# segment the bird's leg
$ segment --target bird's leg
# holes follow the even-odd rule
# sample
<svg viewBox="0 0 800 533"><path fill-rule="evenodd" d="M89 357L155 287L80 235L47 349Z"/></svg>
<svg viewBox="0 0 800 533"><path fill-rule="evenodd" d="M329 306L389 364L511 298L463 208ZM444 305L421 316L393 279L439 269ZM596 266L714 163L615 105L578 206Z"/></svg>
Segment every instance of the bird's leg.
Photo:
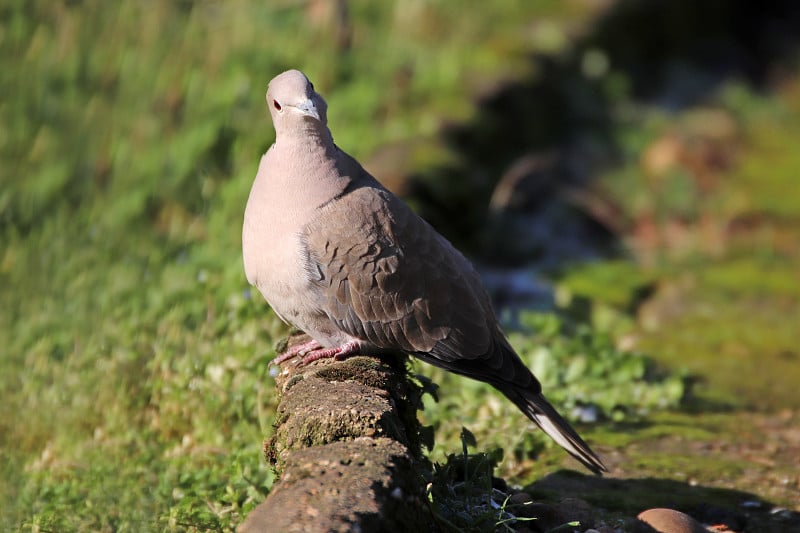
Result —
<svg viewBox="0 0 800 533"><path fill-rule="evenodd" d="M300 354L304 354L316 350L322 349L322 346L316 341L312 339L312 340L291 347L271 361L270 364L278 365Z"/></svg>
<svg viewBox="0 0 800 533"><path fill-rule="evenodd" d="M320 347L309 352L298 364L301 366L305 365L320 359L333 357L336 360L341 360L360 351L358 342L351 340L337 347L327 349Z"/></svg>

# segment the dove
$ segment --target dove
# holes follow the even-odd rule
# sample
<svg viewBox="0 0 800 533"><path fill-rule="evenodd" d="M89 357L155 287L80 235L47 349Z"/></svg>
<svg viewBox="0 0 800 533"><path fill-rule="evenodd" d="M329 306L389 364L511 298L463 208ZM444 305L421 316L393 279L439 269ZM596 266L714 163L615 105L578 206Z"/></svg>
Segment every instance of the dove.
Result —
<svg viewBox="0 0 800 533"><path fill-rule="evenodd" d="M488 294L473 266L451 243L368 173L355 159L337 147L327 123L327 105L306 76L298 70L289 70L273 78L265 95L276 134L275 142L262 157L245 209L242 234L244 270L249 283L256 286L279 318L308 334L312 340L280 355L274 362L281 363L298 356L301 365L323 358L341 358L360 353L402 352L449 371L493 385L558 444L596 475L608 470L600 459L543 395L541 384L517 355L500 328Z"/></svg>

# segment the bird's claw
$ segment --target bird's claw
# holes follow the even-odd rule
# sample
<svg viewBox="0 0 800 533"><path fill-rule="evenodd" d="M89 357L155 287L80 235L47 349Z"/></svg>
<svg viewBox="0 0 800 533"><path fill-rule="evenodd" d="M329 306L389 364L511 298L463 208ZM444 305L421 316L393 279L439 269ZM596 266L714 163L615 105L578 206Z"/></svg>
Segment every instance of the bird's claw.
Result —
<svg viewBox="0 0 800 533"><path fill-rule="evenodd" d="M286 361L291 359L299 355L304 356L308 353L317 350L322 349L322 347L316 340L311 340L306 342L293 346L278 356L270 362L270 365L280 365ZM302 360L294 364L296 365L301 364Z"/></svg>
<svg viewBox="0 0 800 533"><path fill-rule="evenodd" d="M303 356L292 364L294 366L299 367L307 365L317 360L328 358L333 358L338 361L342 360L358 352L359 346L356 341L349 341L339 346L331 348L325 348L315 341L309 341L309 342L296 346L274 359L271 363L278 365L297 356Z"/></svg>

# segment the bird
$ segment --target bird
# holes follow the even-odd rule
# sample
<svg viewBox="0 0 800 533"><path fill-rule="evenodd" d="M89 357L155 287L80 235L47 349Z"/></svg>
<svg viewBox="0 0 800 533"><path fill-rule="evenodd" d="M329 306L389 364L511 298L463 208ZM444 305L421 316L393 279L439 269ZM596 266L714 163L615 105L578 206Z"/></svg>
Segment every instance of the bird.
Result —
<svg viewBox="0 0 800 533"><path fill-rule="evenodd" d="M298 70L287 70L269 81L266 98L276 135L274 142L261 158L244 213L242 240L244 270L249 283L257 288L275 313L285 322L307 333L311 340L279 355L273 362L280 364L296 357L301 366L323 358L341 359L354 354L401 352L448 371L490 384L517 406L534 423L588 469L599 476L608 468L542 394L541 384L515 352L500 327L487 292L474 266L446 239L335 144L327 120L328 105L305 74Z"/></svg>

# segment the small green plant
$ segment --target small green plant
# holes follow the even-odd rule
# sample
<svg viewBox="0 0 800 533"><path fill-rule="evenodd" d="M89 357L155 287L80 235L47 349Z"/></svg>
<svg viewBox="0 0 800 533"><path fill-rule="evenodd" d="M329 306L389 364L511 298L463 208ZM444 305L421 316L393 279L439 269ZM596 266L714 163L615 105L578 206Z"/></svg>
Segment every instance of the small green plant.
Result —
<svg viewBox="0 0 800 533"><path fill-rule="evenodd" d="M610 334L554 311L523 313L519 318L520 327L508 336L523 360L541 382L546 396L566 418L585 424L595 424L607 421L637 420L652 411L679 407L686 392L686 379L680 374L667 372L659 368L646 355L617 348ZM417 365L417 371L425 374L440 385L438 401L427 395L423 398L424 408L420 418L435 429L436 442L430 457L444 463L447 451L458 446L462 424L468 424L478 437L482 449L503 448L511 459L502 465L504 474L513 474L521 465L550 456L548 450L555 447L515 406L489 385L455 375L424 365Z"/></svg>
<svg viewBox="0 0 800 533"><path fill-rule="evenodd" d="M435 518L445 529L452 531L485 532L502 530L511 531L510 525L517 520L531 520L527 518L520 519L513 515L508 504L509 495L493 486L493 470L504 454L500 448L488 453L468 453L468 446L476 446L475 437L466 428L462 428L460 438L463 451L459 454L449 454L445 464L435 464L428 487L428 500Z"/></svg>
<svg viewBox="0 0 800 533"><path fill-rule="evenodd" d="M493 477L494 470L503 457L503 449L496 449L487 453L481 452L469 453L468 448L476 446L475 436L467 429L462 427L460 437L462 450L460 454L450 454L444 464L435 464L429 480L427 492L429 505L436 521L445 531L479 533L498 532L513 532L519 523L537 520L533 517L519 516L518 511L528 503L511 503L511 494L502 481ZM547 533L559 531L579 525L577 521L553 528Z"/></svg>
<svg viewBox="0 0 800 533"><path fill-rule="evenodd" d="M659 369L646 355L617 348L611 335L583 323L575 324L556 313L530 313L520 315L523 330L511 336L512 341L541 383L549 398L566 410L568 417L585 422L595 422L603 419L619 421L640 416L651 410L678 407L685 394L685 380L680 374L671 374Z"/></svg>

